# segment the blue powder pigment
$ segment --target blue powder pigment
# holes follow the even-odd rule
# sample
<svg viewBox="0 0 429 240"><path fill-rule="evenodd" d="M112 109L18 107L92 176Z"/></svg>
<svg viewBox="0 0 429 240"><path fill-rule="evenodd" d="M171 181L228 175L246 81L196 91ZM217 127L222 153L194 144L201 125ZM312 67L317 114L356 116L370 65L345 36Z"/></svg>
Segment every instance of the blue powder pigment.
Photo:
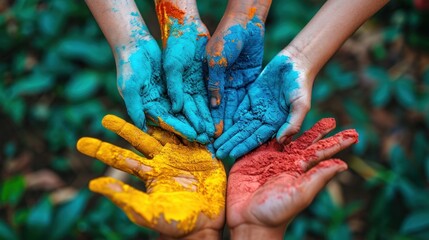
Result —
<svg viewBox="0 0 429 240"><path fill-rule="evenodd" d="M118 75L118 87L125 101L128 113L136 125L141 129L146 130L146 122L145 115L149 118L150 124L161 125L163 122L172 127L173 131L191 141L196 140L206 144L210 139L202 133L197 136L197 133L183 116L179 114L173 114L170 102L166 96L166 92L165 83L161 74L161 52L157 43L149 34L147 29L137 17L132 19L130 23L136 28L132 30L130 44L125 46L118 46L115 48L117 56L125 58L117 61Z"/></svg>
<svg viewBox="0 0 429 240"><path fill-rule="evenodd" d="M289 111L290 94L295 92L300 89L300 85L298 81L299 76L299 72L294 69L293 64L287 56L282 55L278 55L269 63L254 83L250 85L247 93L234 116L234 125L223 134L214 142L214 146L217 150L216 154L218 158L223 159L229 157L236 159L244 155L270 139L286 121Z"/></svg>
<svg viewBox="0 0 429 240"><path fill-rule="evenodd" d="M264 44L264 22L254 16L244 27L238 24L231 27L228 34L224 37L224 47L220 56L208 56L209 67L208 86L209 91L218 90L218 95L220 99L220 105L216 106L212 106L211 111L215 124L219 128L217 134L221 133L223 124L223 132L231 127L233 123L233 117L238 106L245 96L248 85L254 81L260 72L262 64Z"/></svg>
<svg viewBox="0 0 429 240"><path fill-rule="evenodd" d="M196 24L196 21L185 21L185 24L180 24L177 19L170 19L172 23L170 27L170 31L163 54L163 67L166 78L168 93L172 102L172 110L177 113L181 111L199 134L204 134L209 138L213 138L215 129L208 106L207 94L204 82L203 69L204 53L208 38L208 33L201 33L197 30L200 26Z"/></svg>

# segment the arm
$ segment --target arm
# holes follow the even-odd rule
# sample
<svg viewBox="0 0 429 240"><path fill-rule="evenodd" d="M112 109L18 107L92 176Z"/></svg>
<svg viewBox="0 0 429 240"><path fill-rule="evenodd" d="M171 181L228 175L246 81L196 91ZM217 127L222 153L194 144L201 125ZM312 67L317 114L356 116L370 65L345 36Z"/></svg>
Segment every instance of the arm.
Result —
<svg viewBox="0 0 429 240"><path fill-rule="evenodd" d="M340 47L348 37L354 33L364 22L386 4L389 0L353 0L349 1L337 0L328 0L306 26L280 54L288 56L295 64L301 73L301 77L306 82L302 88L308 88L299 95L303 97L290 97L297 100L289 104L292 108L286 123L280 129L277 135L277 139L282 143L289 137L298 132L305 117L310 108L311 98L311 89L315 78L319 71Z"/></svg>
<svg viewBox="0 0 429 240"><path fill-rule="evenodd" d="M103 0L85 0L86 3L97 22L108 42L116 59L118 59L118 54L124 53L123 48L118 48L118 46L123 46L126 48L134 47L136 38L144 38L150 36L150 34L138 9L134 1Z"/></svg>

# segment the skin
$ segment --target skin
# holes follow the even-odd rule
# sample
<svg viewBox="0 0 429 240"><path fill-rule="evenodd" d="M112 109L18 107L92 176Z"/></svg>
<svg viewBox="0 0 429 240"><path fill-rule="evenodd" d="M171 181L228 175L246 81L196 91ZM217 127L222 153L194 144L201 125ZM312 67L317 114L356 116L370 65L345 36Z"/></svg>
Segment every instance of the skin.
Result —
<svg viewBox="0 0 429 240"><path fill-rule="evenodd" d="M135 126L113 115L108 115L103 118L103 126L121 136L146 157L140 156L133 152L102 141L97 139L85 137L80 139L77 144L77 149L84 154L96 158L110 166L134 175L145 182L146 192L138 190L118 180L108 177L103 177L95 179L90 182L90 190L102 194L108 198L124 211L131 220L138 225L150 228L160 233L162 239L182 238L187 239L218 239L225 220L225 199L226 175L222 163L213 157L206 147L196 143L189 143L185 145L176 135L164 131L158 128L151 128L148 134L141 131Z"/></svg>
<svg viewBox="0 0 429 240"><path fill-rule="evenodd" d="M172 102L172 111L175 113L183 112L188 120L199 133L205 132L209 138L213 137L215 129L208 107L208 103L203 74L204 50L210 35L206 27L200 18L195 0L155 0L157 14L161 29L163 44L163 68L166 78L167 88L169 96Z"/></svg>
<svg viewBox="0 0 429 240"><path fill-rule="evenodd" d="M206 48L208 67L208 85L212 116L215 122L217 136L232 126L233 122L232 117L245 94L247 86L254 81L260 72L262 66L263 50L263 43L265 27L265 20L272 0L253 0L249 1L237 0L229 0L226 11L213 36L209 41Z"/></svg>
<svg viewBox="0 0 429 240"><path fill-rule="evenodd" d="M283 239L287 227L296 215L308 206L320 190L338 173L347 170L347 164L338 159L330 159L331 156L357 142L357 133L353 130L346 130L326 139L319 140L336 126L333 120L333 124L321 126L319 121L315 126L320 126L304 133L301 137L287 145L283 146L272 140L267 144L261 146L256 150L237 161L231 170L228 178L227 201L227 223L231 230L232 239ZM276 161L265 161L268 156L276 157Z"/></svg>
<svg viewBox="0 0 429 240"><path fill-rule="evenodd" d="M174 114L170 101L167 96L166 87L161 75L161 52L156 42L150 34L136 6L134 1L100 0L87 0L86 3L93 14L111 47L114 54L116 64L118 89L125 102L129 116L140 129L147 130L146 125L146 115L151 123L178 134L192 141L196 140L202 143L209 143L209 137L205 130L199 129L194 129L183 114Z"/></svg>
<svg viewBox="0 0 429 240"><path fill-rule="evenodd" d="M314 80L318 72L349 36L371 16L388 2L384 0L373 1L371 0L357 1L328 0L302 31L295 37L293 41L274 58L262 72L256 81L250 85L245 98L240 104L233 119L234 125L220 137L216 141L214 145L217 150L217 156L221 158L237 158L249 152L275 135L278 142L285 143L295 134L299 131L303 121L311 106L311 93ZM265 89L267 95L259 94L261 87ZM259 110L260 106L267 106L270 110ZM270 79L266 76L274 77L276 79ZM267 90L268 85L273 89ZM286 60L279 61L280 57ZM263 82L269 82L270 86Z"/></svg>

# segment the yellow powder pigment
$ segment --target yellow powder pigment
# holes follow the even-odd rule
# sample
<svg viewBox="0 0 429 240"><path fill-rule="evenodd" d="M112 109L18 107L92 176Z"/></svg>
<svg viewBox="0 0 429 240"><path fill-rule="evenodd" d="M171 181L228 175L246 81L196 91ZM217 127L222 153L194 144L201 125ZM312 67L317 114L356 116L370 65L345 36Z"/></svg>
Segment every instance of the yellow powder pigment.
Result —
<svg viewBox="0 0 429 240"><path fill-rule="evenodd" d="M147 193L142 192L112 178L101 178L91 181L90 186L91 190L105 195L122 208L130 219L137 224L154 228L163 219L170 224L176 224L177 228L185 233L191 232L194 228L199 214L201 213L212 219L218 217L224 209L225 201L226 173L221 162L213 158L211 153L202 145L194 143L188 145L178 144L178 137L158 129L151 129L152 136L141 131L136 127L113 115L107 115L103 120L103 125L129 141L133 146L151 159L140 156L130 151L93 138L83 138L78 141L77 146L78 150L85 154L98 159L109 165L137 176L146 182Z"/></svg>

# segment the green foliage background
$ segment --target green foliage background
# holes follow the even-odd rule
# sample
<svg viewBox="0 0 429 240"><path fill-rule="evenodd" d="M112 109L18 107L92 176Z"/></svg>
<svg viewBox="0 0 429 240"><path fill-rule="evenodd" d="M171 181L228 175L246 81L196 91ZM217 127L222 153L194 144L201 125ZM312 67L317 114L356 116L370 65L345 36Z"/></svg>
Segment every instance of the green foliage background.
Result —
<svg viewBox="0 0 429 240"><path fill-rule="evenodd" d="M122 212L107 200L88 191L87 184L90 179L105 174L107 167L76 152L75 143L80 136L93 136L121 145L125 143L101 127L100 119L109 112L128 119L123 102L117 91L114 60L108 45L83 1L63 0L0 0L0 7L0 211L0 239L155 239L156 234L146 229L139 228L130 223ZM360 143L339 156L349 162L350 170L332 181L307 210L298 216L288 228L286 239L429 239L429 43L429 12L417 9L412 1L393 1L355 33L318 75L313 91L312 109L302 127L306 129L322 117L328 116L337 118L339 129L356 128L360 135ZM265 62L267 62L295 36L318 10L323 2L315 0L273 1L266 28ZM226 0L198 1L200 14L212 33L225 10ZM152 0L137 1L141 11L154 36L160 38Z"/></svg>

